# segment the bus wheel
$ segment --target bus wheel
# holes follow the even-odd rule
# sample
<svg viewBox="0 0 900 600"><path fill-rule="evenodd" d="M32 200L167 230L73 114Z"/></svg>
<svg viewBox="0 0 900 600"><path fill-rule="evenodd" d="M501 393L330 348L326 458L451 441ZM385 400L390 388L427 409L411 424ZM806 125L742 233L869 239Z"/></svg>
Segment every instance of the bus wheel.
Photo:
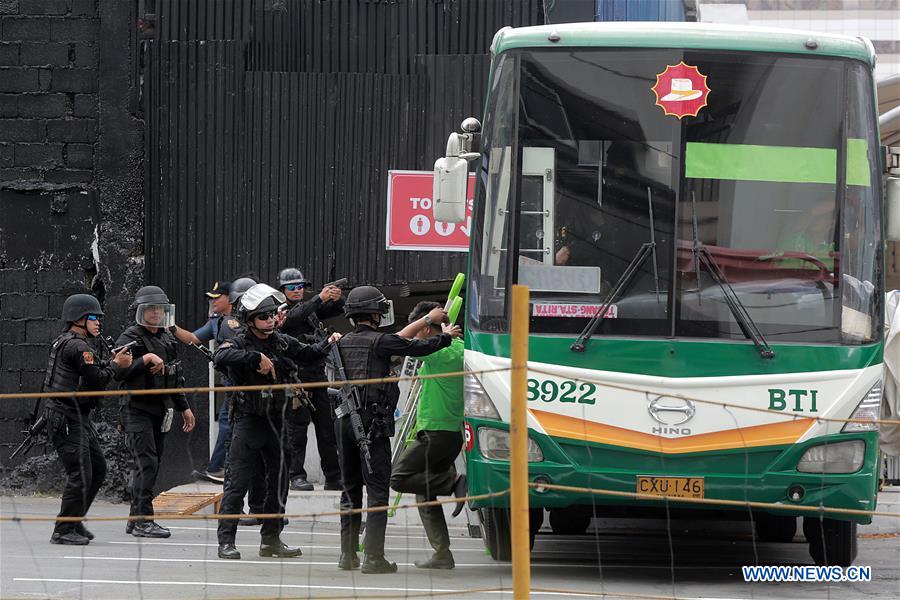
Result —
<svg viewBox="0 0 900 600"><path fill-rule="evenodd" d="M511 530L509 508L481 508L479 511L481 519L485 544L492 558L499 561L511 561ZM533 526L534 520L530 528L529 543L529 549L533 548L536 530ZM534 510L531 515L534 519Z"/></svg>
<svg viewBox="0 0 900 600"><path fill-rule="evenodd" d="M797 518L793 516L778 515L774 515L766 513L753 514L755 525L755 531L759 540L763 542L777 542L784 543L791 542L796 534L797 526Z"/></svg>
<svg viewBox="0 0 900 600"><path fill-rule="evenodd" d="M839 566L846 567L851 565L855 559L858 551L857 542L857 523L853 522L834 519L815 517L804 517L803 528L804 534L809 543L809 553L817 565L826 566Z"/></svg>
<svg viewBox="0 0 900 600"><path fill-rule="evenodd" d="M591 522L592 516L590 512L573 509L554 509L549 511L549 521L554 534L561 535L579 535L584 534Z"/></svg>

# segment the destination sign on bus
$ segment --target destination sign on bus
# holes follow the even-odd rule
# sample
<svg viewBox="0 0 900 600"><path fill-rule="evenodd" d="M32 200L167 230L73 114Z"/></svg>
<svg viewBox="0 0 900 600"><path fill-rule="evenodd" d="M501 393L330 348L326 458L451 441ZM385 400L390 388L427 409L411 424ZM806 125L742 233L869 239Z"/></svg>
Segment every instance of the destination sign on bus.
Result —
<svg viewBox="0 0 900 600"><path fill-rule="evenodd" d="M600 309L603 305L597 304L559 303L534 303L532 311L533 316L540 317L581 318L592 318ZM617 309L616 305L612 305L608 308L606 318L617 318Z"/></svg>

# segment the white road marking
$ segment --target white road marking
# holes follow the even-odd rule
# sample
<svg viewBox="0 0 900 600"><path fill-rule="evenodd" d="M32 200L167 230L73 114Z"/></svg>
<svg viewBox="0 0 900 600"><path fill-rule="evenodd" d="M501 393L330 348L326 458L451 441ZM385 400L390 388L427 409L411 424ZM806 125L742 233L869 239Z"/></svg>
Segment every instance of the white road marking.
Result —
<svg viewBox="0 0 900 600"><path fill-rule="evenodd" d="M336 566L336 561L309 561L300 556L293 559L249 560L242 559L238 560L219 559L171 558L123 557L89 556L64 556L63 559L88 560L118 561L161 562L175 562L179 563L192 562L219 564L229 566L244 564L253 565L261 564L266 565L277 565L281 564L323 566ZM574 568L584 568L599 569L599 564L542 563L541 563L532 563L531 567ZM492 562L488 563L454 563L457 568L463 567L468 568L495 567L499 566L510 567L512 563L506 562ZM413 567L414 563L397 562L397 566L404 566ZM432 571L422 569L421 573L426 574Z"/></svg>
<svg viewBox="0 0 900 600"><path fill-rule="evenodd" d="M281 532L296 535L305 535L340 536L340 532L297 530L286 528ZM172 530L181 530L204 531L216 532L218 528L212 527L166 526ZM427 536L423 535L397 535L387 534L385 538L404 539L418 539L427 540ZM481 538L471 538L467 536L462 536L458 537L451 537L451 542L460 541L469 541L469 540L481 542ZM246 529L256 531L255 528L246 527Z"/></svg>
<svg viewBox="0 0 900 600"><path fill-rule="evenodd" d="M140 545L146 548L157 546L209 547L214 548L218 547L217 543L168 542L146 541L109 541L108 544L131 545ZM340 550L340 545L304 545L300 548ZM451 551L456 552L474 552L483 553L486 551L482 548L456 548L451 546ZM418 552L421 548L415 548L397 547L391 548L389 547L384 549L389 551L404 552L411 551ZM239 548L258 548L259 544L235 544ZM571 554L567 550L566 554Z"/></svg>

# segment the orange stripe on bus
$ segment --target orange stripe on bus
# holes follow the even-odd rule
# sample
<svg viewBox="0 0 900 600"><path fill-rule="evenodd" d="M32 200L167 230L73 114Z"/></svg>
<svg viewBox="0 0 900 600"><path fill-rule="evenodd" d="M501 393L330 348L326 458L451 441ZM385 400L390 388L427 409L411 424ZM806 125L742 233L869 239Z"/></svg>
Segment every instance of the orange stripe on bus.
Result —
<svg viewBox="0 0 900 600"><path fill-rule="evenodd" d="M703 434L693 435L671 439L618 427L583 420L553 413L531 409L531 413L537 419L548 435L558 437L672 454L775 445L793 444L814 424L814 419L802 418L770 424L753 426Z"/></svg>

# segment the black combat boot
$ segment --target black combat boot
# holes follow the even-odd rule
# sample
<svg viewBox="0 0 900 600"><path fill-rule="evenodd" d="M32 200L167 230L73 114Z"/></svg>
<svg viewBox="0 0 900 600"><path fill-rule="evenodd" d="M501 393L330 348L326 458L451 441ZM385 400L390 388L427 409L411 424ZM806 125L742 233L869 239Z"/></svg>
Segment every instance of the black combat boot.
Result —
<svg viewBox="0 0 900 600"><path fill-rule="evenodd" d="M241 559L241 554L236 548L233 542L231 543L220 543L218 547L218 557L224 559L233 559L237 560Z"/></svg>
<svg viewBox="0 0 900 600"><path fill-rule="evenodd" d="M157 538L169 538L171 534L168 529L159 525L154 521L142 521L134 524L131 534L136 537Z"/></svg>
<svg viewBox="0 0 900 600"><path fill-rule="evenodd" d="M262 540L259 551L259 556L264 557L289 558L302 556L301 548L288 546L278 538L273 538L269 540Z"/></svg>
<svg viewBox="0 0 900 600"><path fill-rule="evenodd" d="M365 574L384 574L397 572L397 567L396 563L389 561L383 556L376 556L366 554L360 571Z"/></svg>
<svg viewBox="0 0 900 600"><path fill-rule="evenodd" d="M467 496L467 479L465 475L459 475L453 485L452 492L453 496L459 498L463 498ZM465 506L465 501L458 501L452 513L452 517L456 517L461 513Z"/></svg>
<svg viewBox="0 0 900 600"><path fill-rule="evenodd" d="M360 567L360 561L356 552L342 552L338 564L339 569L344 570L354 570Z"/></svg>
<svg viewBox="0 0 900 600"><path fill-rule="evenodd" d="M78 522L75 526L75 532L85 537L89 540L93 540L96 536L84 526L83 522Z"/></svg>
<svg viewBox="0 0 900 600"><path fill-rule="evenodd" d="M86 537L74 531L70 531L66 532L54 532L51 537L50 542L54 544L69 545L87 545L90 540Z"/></svg>
<svg viewBox="0 0 900 600"><path fill-rule="evenodd" d="M436 552L428 559L415 561L414 564L417 568L428 569L452 569L456 566L452 555L449 550L444 552Z"/></svg>

